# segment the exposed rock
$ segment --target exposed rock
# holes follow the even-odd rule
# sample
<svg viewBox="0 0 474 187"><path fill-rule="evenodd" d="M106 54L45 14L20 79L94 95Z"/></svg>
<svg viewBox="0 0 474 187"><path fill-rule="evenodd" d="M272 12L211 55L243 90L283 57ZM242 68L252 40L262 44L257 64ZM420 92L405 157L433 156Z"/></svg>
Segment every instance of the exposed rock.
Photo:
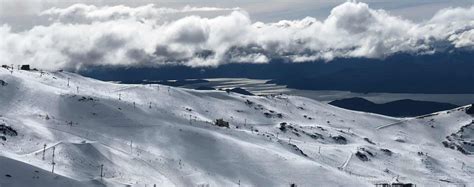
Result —
<svg viewBox="0 0 474 187"><path fill-rule="evenodd" d="M309 133L305 131L303 131L303 133L310 137L314 139L324 139L323 135L322 135L318 133Z"/></svg>
<svg viewBox="0 0 474 187"><path fill-rule="evenodd" d="M371 144L375 145L375 143L370 140L370 139L366 137L367 138L364 138L365 141Z"/></svg>
<svg viewBox="0 0 474 187"><path fill-rule="evenodd" d="M462 126L458 131L448 136L446 136L446 140L442 142L443 146L450 149L457 150L464 154L468 155L472 155L474 152L474 122L471 122L470 124Z"/></svg>
<svg viewBox="0 0 474 187"><path fill-rule="evenodd" d="M388 156L391 156L393 154L392 151L391 151L388 149L382 149L384 148L380 149L382 152Z"/></svg>
<svg viewBox="0 0 474 187"><path fill-rule="evenodd" d="M466 113L469 114L474 115L474 104L472 104L471 107L467 108Z"/></svg>
<svg viewBox="0 0 474 187"><path fill-rule="evenodd" d="M336 136L333 136L332 138L336 143L341 144L347 144L347 139L344 137L340 135Z"/></svg>
<svg viewBox="0 0 474 187"><path fill-rule="evenodd" d="M5 141L7 140L6 136L17 136L18 134L16 130L15 131L12 127L5 125L7 124L2 123L1 125L0 123L0 134L3 134L0 137L1 140Z"/></svg>
<svg viewBox="0 0 474 187"><path fill-rule="evenodd" d="M308 157L308 155L303 152L300 148L293 144L289 143L288 145L292 147L294 150L298 152L302 155L306 157Z"/></svg>
<svg viewBox="0 0 474 187"><path fill-rule="evenodd" d="M363 153L359 151L357 151L355 155L360 159L360 160L366 162L364 161L369 161L369 158Z"/></svg>
<svg viewBox="0 0 474 187"><path fill-rule="evenodd" d="M13 127L8 126L5 124L0 124L0 133L4 134L2 135L16 136L18 135L17 131L12 128Z"/></svg>
<svg viewBox="0 0 474 187"><path fill-rule="evenodd" d="M360 150L366 153L372 157L376 156L370 151L364 148L360 148Z"/></svg>
<svg viewBox="0 0 474 187"><path fill-rule="evenodd" d="M279 113L275 113L275 111L271 111L267 112L264 112L264 116L268 118L272 118L275 117L279 118L283 118L283 114Z"/></svg>
<svg viewBox="0 0 474 187"><path fill-rule="evenodd" d="M86 97L82 96L79 100L78 98L78 101L93 101L95 100L91 97Z"/></svg>
<svg viewBox="0 0 474 187"><path fill-rule="evenodd" d="M280 122L280 126L279 129L284 132L286 132L287 129L286 128L287 123L286 122L282 122L281 124Z"/></svg>

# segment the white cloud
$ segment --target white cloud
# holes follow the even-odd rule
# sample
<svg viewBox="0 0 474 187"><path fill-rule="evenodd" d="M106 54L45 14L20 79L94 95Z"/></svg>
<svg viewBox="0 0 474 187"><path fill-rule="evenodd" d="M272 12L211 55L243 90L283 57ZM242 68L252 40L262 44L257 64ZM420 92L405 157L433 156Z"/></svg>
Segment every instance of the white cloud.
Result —
<svg viewBox="0 0 474 187"><path fill-rule="evenodd" d="M209 12L230 11L238 11L240 8L228 8L206 7L196 7L186 6L181 9L167 8L157 8L154 4L150 4L133 8L123 5L98 7L94 5L76 4L66 8L52 8L44 11L39 15L48 16L52 19L62 22L66 22L81 23L97 21L106 21L124 19L133 19L140 20L149 19L156 20L168 14L187 13Z"/></svg>
<svg viewBox="0 0 474 187"><path fill-rule="evenodd" d="M294 62L302 62L321 59L328 60L338 57L356 57L383 58L398 52L417 53L432 53L447 47L474 49L474 8L454 8L441 10L426 22L417 23L391 15L383 10L373 10L366 3L346 2L334 8L324 21L309 17L299 20L284 20L274 23L252 22L247 13L241 10L206 7L185 7L181 9L160 8L150 5L133 8L125 6L101 7L78 4L64 9L54 8L45 11L41 14L55 20L53 24L46 26L37 26L27 31L13 32L7 24L0 27L0 36L5 42L0 43L0 64L28 64L45 69L55 69L62 68L75 69L91 65L99 65L150 66L168 64L179 64L191 66L215 66L227 63L265 63L274 58L282 58ZM210 18L195 16L188 16L170 21L160 21L163 15L197 11L226 11L223 15Z"/></svg>

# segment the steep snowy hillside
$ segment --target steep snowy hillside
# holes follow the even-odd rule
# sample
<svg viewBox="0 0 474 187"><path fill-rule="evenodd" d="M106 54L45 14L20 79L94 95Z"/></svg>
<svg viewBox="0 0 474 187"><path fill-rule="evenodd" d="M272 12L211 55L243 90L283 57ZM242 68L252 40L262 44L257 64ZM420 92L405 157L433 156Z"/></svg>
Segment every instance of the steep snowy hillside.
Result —
<svg viewBox="0 0 474 187"><path fill-rule="evenodd" d="M474 186L473 116L464 112L469 106L416 118L395 118L341 109L306 98L284 95L261 97L214 91L198 91L158 85L122 85L98 81L67 72L9 71L0 67L0 186L209 186L289 186L293 184L300 186L371 186L378 182L388 182L398 177L398 181L415 183L419 186ZM224 122L221 127L213 124L220 117L230 123L228 128Z"/></svg>

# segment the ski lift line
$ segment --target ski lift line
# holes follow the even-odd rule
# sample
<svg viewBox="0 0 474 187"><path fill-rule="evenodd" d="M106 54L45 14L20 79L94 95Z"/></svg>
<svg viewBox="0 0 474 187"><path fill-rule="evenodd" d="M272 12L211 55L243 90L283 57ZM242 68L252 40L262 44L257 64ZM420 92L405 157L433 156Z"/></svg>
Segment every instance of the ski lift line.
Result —
<svg viewBox="0 0 474 187"><path fill-rule="evenodd" d="M376 130L378 130L392 126L402 124L406 122L408 122L415 119L420 119L426 117L442 114L447 112L451 112L456 111L460 109L464 109L467 107L465 106L461 106L456 108L444 111L441 111L428 114L418 116L414 117L407 118L398 122L392 123L390 124L377 127Z"/></svg>
<svg viewBox="0 0 474 187"><path fill-rule="evenodd" d="M376 130L378 130L392 126L399 125L409 121L410 120L405 120L401 121L393 123L390 124L377 127L376 126Z"/></svg>
<svg viewBox="0 0 474 187"><path fill-rule="evenodd" d="M32 154L36 156L39 154L40 154L44 151L42 150L47 150L51 149L51 148L59 145L65 142L61 141L58 141L60 142L57 142L51 145L46 147L46 148L43 149L43 148L36 151L34 151L30 153L24 154L27 155Z"/></svg>
<svg viewBox="0 0 474 187"><path fill-rule="evenodd" d="M111 90L111 92L119 92L127 90L134 88L140 88L145 86L137 85L132 85L126 86L128 85L123 85L123 88L122 88Z"/></svg>
<svg viewBox="0 0 474 187"><path fill-rule="evenodd" d="M90 140L87 138L77 134L62 130L56 129L57 128L45 127L51 129L65 133L67 133L75 136L80 137L86 140L87 141L99 143L107 148L120 152L124 154L129 155L129 152L121 150L121 149L113 147L113 146L100 142L92 140ZM152 165L145 160L132 154L133 159L135 159L139 160L143 163L159 173L164 176L168 178L171 176L164 175L160 170L159 170L154 167L156 165ZM146 150L141 149L141 148L136 147L133 149L140 150L142 154L145 153L151 154L152 156L164 158L162 159L167 160L169 161L174 159L165 157L161 155L157 155ZM117 142L120 144L127 144L113 139L109 139L109 140ZM65 142L59 142L59 144L63 143ZM99 135L101 134L96 134ZM172 181L175 182L177 181Z"/></svg>
<svg viewBox="0 0 474 187"><path fill-rule="evenodd" d="M348 165L350 161L353 156L353 153L351 153L345 161L340 167L343 172L347 166Z"/></svg>
<svg viewBox="0 0 474 187"><path fill-rule="evenodd" d="M81 135L67 131L51 127L45 127L51 129L65 133L66 133L82 138L87 141L89 142L93 142L98 143L111 149L114 150L124 153L128 154L129 153L128 151L124 151L118 148L116 148L112 146L101 142L97 140L92 140L87 137L85 137ZM95 134L94 137L100 136L110 141L116 142L116 143L128 145L127 142L123 142L116 140L112 138L107 137L99 133L96 133L92 131L88 131L89 134L90 133ZM141 149L137 147L134 147L134 149L139 150L143 152L148 152L148 151ZM161 157L165 159L170 159L160 155L156 155L152 153L149 154L153 154L155 156ZM59 142L59 144L64 143L66 142ZM82 129L80 130L85 130L87 131L86 129ZM42 151L41 149L40 151Z"/></svg>

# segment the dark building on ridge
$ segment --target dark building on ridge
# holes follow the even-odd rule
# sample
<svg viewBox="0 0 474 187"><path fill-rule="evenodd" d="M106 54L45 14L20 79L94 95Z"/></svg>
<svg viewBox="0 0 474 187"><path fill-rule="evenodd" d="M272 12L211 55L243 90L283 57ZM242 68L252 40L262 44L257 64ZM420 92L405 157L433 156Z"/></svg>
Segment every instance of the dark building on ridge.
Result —
<svg viewBox="0 0 474 187"><path fill-rule="evenodd" d="M21 68L21 70L25 70L29 71L30 69L30 65L22 65Z"/></svg>

